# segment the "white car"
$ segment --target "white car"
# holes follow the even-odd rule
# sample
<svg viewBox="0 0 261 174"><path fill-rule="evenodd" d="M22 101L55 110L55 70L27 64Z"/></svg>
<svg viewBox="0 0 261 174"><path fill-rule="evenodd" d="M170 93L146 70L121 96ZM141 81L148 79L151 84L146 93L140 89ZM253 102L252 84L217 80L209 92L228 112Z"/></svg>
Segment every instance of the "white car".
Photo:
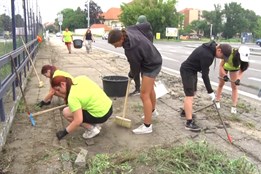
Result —
<svg viewBox="0 0 261 174"><path fill-rule="evenodd" d="M63 35L59 32L57 32L56 35L56 37L61 37Z"/></svg>

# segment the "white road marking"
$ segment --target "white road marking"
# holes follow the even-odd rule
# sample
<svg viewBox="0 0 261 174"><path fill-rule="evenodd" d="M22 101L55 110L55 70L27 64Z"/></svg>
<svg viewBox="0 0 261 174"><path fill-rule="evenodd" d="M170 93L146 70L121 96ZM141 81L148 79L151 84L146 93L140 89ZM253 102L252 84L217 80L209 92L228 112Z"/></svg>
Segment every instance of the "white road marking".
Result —
<svg viewBox="0 0 261 174"><path fill-rule="evenodd" d="M252 68L248 68L248 70L259 72L261 72L261 70L256 69Z"/></svg>
<svg viewBox="0 0 261 174"><path fill-rule="evenodd" d="M253 77L249 77L248 79L256 81L261 82L261 79Z"/></svg>
<svg viewBox="0 0 261 174"><path fill-rule="evenodd" d="M249 93L239 90L238 89L238 93L242 95L256 100L261 101L261 98L260 98L256 95ZM170 74L171 75L180 75L180 72L169 68L163 67L161 68L166 71L163 72ZM231 87L225 86L222 88L229 91L232 91ZM217 88L218 84L218 83L211 81L211 85L216 86ZM198 78L199 81L203 83L203 82L202 78Z"/></svg>

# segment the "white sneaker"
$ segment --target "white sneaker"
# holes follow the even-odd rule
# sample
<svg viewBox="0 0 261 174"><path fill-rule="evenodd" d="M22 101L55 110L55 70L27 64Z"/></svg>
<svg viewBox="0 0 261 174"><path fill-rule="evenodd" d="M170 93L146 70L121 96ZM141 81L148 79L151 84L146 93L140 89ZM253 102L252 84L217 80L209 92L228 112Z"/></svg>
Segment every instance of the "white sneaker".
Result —
<svg viewBox="0 0 261 174"><path fill-rule="evenodd" d="M217 109L220 109L220 102L215 102L216 104Z"/></svg>
<svg viewBox="0 0 261 174"><path fill-rule="evenodd" d="M147 127L143 124L137 128L131 131L135 134L145 134L152 133L152 124L148 127Z"/></svg>
<svg viewBox="0 0 261 174"><path fill-rule="evenodd" d="M156 109L152 112L152 118L156 118L159 114ZM142 118L143 120L145 116L143 114Z"/></svg>
<svg viewBox="0 0 261 174"><path fill-rule="evenodd" d="M233 114L237 114L237 108L235 107L231 107L231 113Z"/></svg>
<svg viewBox="0 0 261 174"><path fill-rule="evenodd" d="M85 131L83 135L82 135L84 139L89 139L94 137L100 133L100 129L95 126L91 129L89 130L87 130Z"/></svg>

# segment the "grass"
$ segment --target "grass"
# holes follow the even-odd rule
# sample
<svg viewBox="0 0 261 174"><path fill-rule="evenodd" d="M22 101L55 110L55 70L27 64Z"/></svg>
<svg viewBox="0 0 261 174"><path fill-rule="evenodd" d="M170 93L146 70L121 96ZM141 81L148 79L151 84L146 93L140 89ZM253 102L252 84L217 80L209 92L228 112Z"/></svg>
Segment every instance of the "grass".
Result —
<svg viewBox="0 0 261 174"><path fill-rule="evenodd" d="M257 168L247 160L244 156L237 159L229 159L225 154L221 152L216 150L208 144L203 141L201 142L188 142L187 144L178 146L156 147L141 151L136 151L120 152L120 153L111 155L107 154L98 154L89 160L87 164L88 168L85 173L85 174L122 173L144 173L167 174L188 174L186 173L195 174L199 174L197 173L206 174L219 174L223 173L238 174L253 174L258 173Z"/></svg>

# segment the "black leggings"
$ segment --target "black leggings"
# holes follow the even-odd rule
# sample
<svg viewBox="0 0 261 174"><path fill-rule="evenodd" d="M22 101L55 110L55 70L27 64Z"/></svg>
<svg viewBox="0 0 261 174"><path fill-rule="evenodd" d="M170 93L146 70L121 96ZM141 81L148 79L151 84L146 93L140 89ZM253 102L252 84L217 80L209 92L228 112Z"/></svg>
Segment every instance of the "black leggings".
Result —
<svg viewBox="0 0 261 174"><path fill-rule="evenodd" d="M91 115L88 111L84 110L82 110L83 114L83 123L96 124L102 123L106 122L111 115L112 115L113 111L113 107L111 105L111 107L107 113L102 117L95 117Z"/></svg>

